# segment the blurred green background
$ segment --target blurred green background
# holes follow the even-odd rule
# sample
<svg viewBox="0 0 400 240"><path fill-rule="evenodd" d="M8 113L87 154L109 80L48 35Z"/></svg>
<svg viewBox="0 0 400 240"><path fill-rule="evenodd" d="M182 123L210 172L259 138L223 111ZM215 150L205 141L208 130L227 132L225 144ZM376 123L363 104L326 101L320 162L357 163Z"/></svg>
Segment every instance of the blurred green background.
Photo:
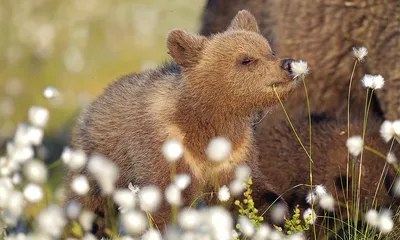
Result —
<svg viewBox="0 0 400 240"><path fill-rule="evenodd" d="M0 117L0 143L12 135L18 123L26 120L27 112L30 106L35 105L44 106L50 110L50 120L47 129L47 137L68 138L70 127L80 109L90 102L109 83L121 75L153 67L168 58L165 40L168 31L174 28L181 28L194 32L198 31L202 11L205 0L83 0L0 0L0 7ZM49 85L56 87L61 94L57 99L50 101L43 97L43 89Z"/></svg>

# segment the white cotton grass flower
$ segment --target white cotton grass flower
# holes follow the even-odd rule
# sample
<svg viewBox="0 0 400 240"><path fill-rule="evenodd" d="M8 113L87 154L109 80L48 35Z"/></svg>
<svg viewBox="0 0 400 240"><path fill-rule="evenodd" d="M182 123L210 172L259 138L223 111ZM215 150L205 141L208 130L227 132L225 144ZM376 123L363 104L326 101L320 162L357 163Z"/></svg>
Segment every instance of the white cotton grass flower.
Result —
<svg viewBox="0 0 400 240"><path fill-rule="evenodd" d="M364 88L372 88L372 87L374 84L374 80L373 75L367 74L361 79L361 83Z"/></svg>
<svg viewBox="0 0 400 240"><path fill-rule="evenodd" d="M387 154L386 161L387 159L387 163L392 164L393 164L397 163L397 159L396 155L392 152L390 152Z"/></svg>
<svg viewBox="0 0 400 240"><path fill-rule="evenodd" d="M62 208L60 206L56 205L49 205L49 206L41 211L36 218L37 224L38 229L42 232L47 234L53 237L54 238L60 238L62 234L67 221L65 218L64 212Z"/></svg>
<svg viewBox="0 0 400 240"><path fill-rule="evenodd" d="M80 215L81 209L81 205L79 201L75 200L71 200L66 204L65 209L66 216L71 220L77 220Z"/></svg>
<svg viewBox="0 0 400 240"><path fill-rule="evenodd" d="M195 209L191 208L185 208L179 212L178 217L178 222L181 227L187 231L194 230L198 227L201 222L200 217L201 217L199 212Z"/></svg>
<svg viewBox="0 0 400 240"><path fill-rule="evenodd" d="M229 189L232 196L233 195L235 197L240 196L243 192L245 189L245 183L241 180L234 179L229 185Z"/></svg>
<svg viewBox="0 0 400 240"><path fill-rule="evenodd" d="M92 225L94 220L95 215L91 211L85 210L83 210L78 218L78 221L82 227L85 231L90 231L92 229Z"/></svg>
<svg viewBox="0 0 400 240"><path fill-rule="evenodd" d="M142 211L149 212L156 212L158 209L161 202L161 200L162 196L160 191L156 186L150 185L142 188L139 192L139 197L140 207Z"/></svg>
<svg viewBox="0 0 400 240"><path fill-rule="evenodd" d="M400 197L400 177L398 177L394 183L393 186L392 190L395 197Z"/></svg>
<svg viewBox="0 0 400 240"><path fill-rule="evenodd" d="M232 230L232 239L238 239L240 236L239 232L235 231L237 230Z"/></svg>
<svg viewBox="0 0 400 240"><path fill-rule="evenodd" d="M271 233L272 229L267 225L265 224L261 224L256 231L256 232L252 239L255 240L264 240L268 238Z"/></svg>
<svg viewBox="0 0 400 240"><path fill-rule="evenodd" d="M287 209L285 205L281 203L275 203L271 208L271 217L274 223L282 223L284 220L285 216L287 212Z"/></svg>
<svg viewBox="0 0 400 240"><path fill-rule="evenodd" d="M373 209L371 209L367 211L365 215L365 220L370 226L377 227L379 223L379 215L377 211Z"/></svg>
<svg viewBox="0 0 400 240"><path fill-rule="evenodd" d="M80 196L84 196L85 195L89 192L90 188L89 182L86 176L82 175L81 175L74 177L72 181L71 182L71 187L72 191Z"/></svg>
<svg viewBox="0 0 400 240"><path fill-rule="evenodd" d="M43 198L43 189L38 185L33 183L29 183L24 187L23 192L25 198L28 202L32 203L36 203L40 202Z"/></svg>
<svg viewBox="0 0 400 240"><path fill-rule="evenodd" d="M178 186L172 183L167 186L165 190L165 196L166 200L170 205L175 206L180 206L182 203L182 196L181 191Z"/></svg>
<svg viewBox="0 0 400 240"><path fill-rule="evenodd" d="M296 78L307 75L309 72L308 63L302 60L298 60L300 61L295 61L291 63L291 67L293 78Z"/></svg>
<svg viewBox="0 0 400 240"><path fill-rule="evenodd" d="M308 209L304 211L303 215L303 219L309 221L309 224L313 225L315 222L317 217L315 211L313 209L309 208Z"/></svg>
<svg viewBox="0 0 400 240"><path fill-rule="evenodd" d="M52 86L46 86L44 90L43 91L43 95L46 99L51 100L49 99L53 99L59 96L60 94L60 93L57 88L56 88Z"/></svg>
<svg viewBox="0 0 400 240"><path fill-rule="evenodd" d="M7 142L7 151L9 158L9 164L11 165L7 166L13 169L13 170L17 170L14 168L19 167L19 165L14 163L16 163L23 164L34 157L34 151L32 147L30 146L20 146L16 145L11 142Z"/></svg>
<svg viewBox="0 0 400 240"><path fill-rule="evenodd" d="M119 170L117 166L112 162L103 156L101 155L93 155L90 159L88 165L88 169L89 171L94 177L99 184L102 192L105 195L111 195L115 188L115 184L119 176Z"/></svg>
<svg viewBox="0 0 400 240"><path fill-rule="evenodd" d="M144 233L141 238L141 240L162 240L162 236L161 236L160 232L154 229L150 229Z"/></svg>
<svg viewBox="0 0 400 240"><path fill-rule="evenodd" d="M181 191L185 190L190 184L191 183L191 179L190 175L186 174L176 174L174 178L174 183L178 186Z"/></svg>
<svg viewBox="0 0 400 240"><path fill-rule="evenodd" d="M381 233L386 234L393 230L394 223L392 219L392 215L390 211L386 210L384 211L382 211L379 215L379 219L378 226L381 232Z"/></svg>
<svg viewBox="0 0 400 240"><path fill-rule="evenodd" d="M18 217L23 214L24 208L26 204L26 202L23 195L20 191L13 191L8 195L7 196L8 202L6 208L6 209L14 215Z"/></svg>
<svg viewBox="0 0 400 240"><path fill-rule="evenodd" d="M331 212L333 212L335 208L335 200L332 195L328 194L322 195L319 201L319 206L326 211Z"/></svg>
<svg viewBox="0 0 400 240"><path fill-rule="evenodd" d="M283 234L280 232L275 230L270 233L272 234L270 234L268 239L271 240L283 240L285 239L284 234Z"/></svg>
<svg viewBox="0 0 400 240"><path fill-rule="evenodd" d="M174 139L170 139L165 141L162 147L162 152L163 156L167 159L167 161L171 163L175 162L180 159L183 155L183 147L181 143L179 141Z"/></svg>
<svg viewBox="0 0 400 240"><path fill-rule="evenodd" d="M224 137L218 136L220 137L215 137L211 139L208 145L206 150L206 154L208 159L215 162L219 162L223 161L227 159L231 153L232 148L232 144L230 140Z"/></svg>
<svg viewBox="0 0 400 240"><path fill-rule="evenodd" d="M244 182L247 182L250 177L251 173L251 171L250 167L245 164L238 164L235 169L235 177L233 177L237 180L240 180Z"/></svg>
<svg viewBox="0 0 400 240"><path fill-rule="evenodd" d="M98 238L94 235L90 233L86 233L82 238L82 240L98 240Z"/></svg>
<svg viewBox="0 0 400 240"><path fill-rule="evenodd" d="M308 192L306 196L306 202L311 205L315 204L316 202L317 200L318 202L318 197L316 193L314 192L316 191L308 191Z"/></svg>
<svg viewBox="0 0 400 240"><path fill-rule="evenodd" d="M316 185L315 188L315 194L319 197L321 197L327 194L327 191L325 186L323 185Z"/></svg>
<svg viewBox="0 0 400 240"><path fill-rule="evenodd" d="M214 236L214 239L231 239L231 236L233 228L233 220L231 215L229 211L223 207L221 206L213 206L205 210L205 217L204 218L210 233Z"/></svg>
<svg viewBox="0 0 400 240"><path fill-rule="evenodd" d="M244 216L240 216L238 219L239 229L243 234L244 236L249 238L253 236L254 235L256 230L255 229L253 224L248 217Z"/></svg>
<svg viewBox="0 0 400 240"><path fill-rule="evenodd" d="M85 152L83 150L79 149L73 150L68 147L65 147L61 156L62 161L72 170L76 170L80 169L85 166L85 165L87 161L87 156Z"/></svg>
<svg viewBox="0 0 400 240"><path fill-rule="evenodd" d="M387 143L394 137L395 133L393 126L393 123L391 121L385 120L382 124L380 128L380 134L384 141Z"/></svg>
<svg viewBox="0 0 400 240"><path fill-rule="evenodd" d="M353 47L353 54L357 59L360 62L362 62L368 53L368 51L366 47Z"/></svg>
<svg viewBox="0 0 400 240"><path fill-rule="evenodd" d="M230 199L230 195L229 188L225 185L221 187L218 192L218 198L221 202L225 202L229 200Z"/></svg>
<svg viewBox="0 0 400 240"><path fill-rule="evenodd" d="M30 123L34 125L35 126L42 128L45 127L48 121L49 117L49 110L43 107L37 106L32 106L28 111L28 116Z"/></svg>
<svg viewBox="0 0 400 240"><path fill-rule="evenodd" d="M0 209L2 209L6 207L8 203L9 200L8 197L10 195L13 190L12 184L10 187L4 180L2 181L0 181ZM5 177L1 178L4 179L4 178Z"/></svg>
<svg viewBox="0 0 400 240"><path fill-rule="evenodd" d="M122 213L120 216L121 223L126 231L130 234L133 235L139 235L143 233L147 228L147 224L148 220L147 217L144 212L138 211L128 211L130 212Z"/></svg>
<svg viewBox="0 0 400 240"><path fill-rule="evenodd" d="M135 207L136 203L136 199L134 193L132 193L132 191L128 189L119 189L114 192L113 197L114 202L122 209L119 210L126 211L124 212L131 210Z"/></svg>
<svg viewBox="0 0 400 240"><path fill-rule="evenodd" d="M380 75L374 75L373 78L373 82L372 89L376 90L379 89L383 88L384 84L384 78Z"/></svg>
<svg viewBox="0 0 400 240"><path fill-rule="evenodd" d="M306 238L304 234L305 233L300 232L296 232L296 233L289 235L290 236L286 239L289 240L306 240Z"/></svg>
<svg viewBox="0 0 400 240"><path fill-rule="evenodd" d="M363 141L361 137L362 136L354 136L347 139L346 143L349 153L355 157L357 157L362 152L363 148Z"/></svg>
<svg viewBox="0 0 400 240"><path fill-rule="evenodd" d="M397 120L393 122L392 127L395 134L400 137L400 120Z"/></svg>
<svg viewBox="0 0 400 240"><path fill-rule="evenodd" d="M24 174L27 179L32 182L35 183L41 184L46 182L47 180L48 173L47 168L43 162L38 160L29 160L24 166Z"/></svg>

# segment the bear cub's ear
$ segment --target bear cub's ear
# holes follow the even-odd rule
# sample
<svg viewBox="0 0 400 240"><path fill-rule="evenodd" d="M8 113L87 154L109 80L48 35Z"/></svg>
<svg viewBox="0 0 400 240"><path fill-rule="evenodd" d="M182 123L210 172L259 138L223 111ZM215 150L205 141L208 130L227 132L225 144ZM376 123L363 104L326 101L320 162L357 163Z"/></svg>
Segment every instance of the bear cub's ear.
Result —
<svg viewBox="0 0 400 240"><path fill-rule="evenodd" d="M189 67L195 65L200 59L201 52L204 48L207 38L202 36L196 35L191 34L185 31L178 29L169 32L167 38L167 47L169 51L168 53L174 60L177 64L183 67Z"/></svg>
<svg viewBox="0 0 400 240"><path fill-rule="evenodd" d="M249 11L245 10L240 10L235 17L231 22L230 27L229 25L228 30L241 30L250 31L254 32L259 33L259 28L257 22L255 18Z"/></svg>

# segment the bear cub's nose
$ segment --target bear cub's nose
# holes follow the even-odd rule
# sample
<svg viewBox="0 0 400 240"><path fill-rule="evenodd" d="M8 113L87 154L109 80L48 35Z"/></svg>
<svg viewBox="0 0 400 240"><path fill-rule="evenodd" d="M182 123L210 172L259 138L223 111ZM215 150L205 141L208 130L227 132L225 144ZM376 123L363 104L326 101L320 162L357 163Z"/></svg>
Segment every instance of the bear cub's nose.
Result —
<svg viewBox="0 0 400 240"><path fill-rule="evenodd" d="M291 63L295 61L294 59L286 58L282 60L281 61L281 68L290 73L291 75L292 73Z"/></svg>

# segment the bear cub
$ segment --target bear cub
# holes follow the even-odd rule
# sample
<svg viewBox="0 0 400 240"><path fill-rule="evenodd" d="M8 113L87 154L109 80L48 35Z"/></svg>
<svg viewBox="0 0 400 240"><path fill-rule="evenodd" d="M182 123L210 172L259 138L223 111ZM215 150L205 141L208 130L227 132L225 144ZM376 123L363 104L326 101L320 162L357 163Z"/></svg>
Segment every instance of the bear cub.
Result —
<svg viewBox="0 0 400 240"><path fill-rule="evenodd" d="M285 98L293 92L297 82L291 77L291 59L281 59L274 54L267 40L260 34L256 20L248 11L242 10L235 17L227 30L209 37L194 35L179 29L170 31L167 37L167 47L173 62L156 69L124 76L109 85L80 116L73 141L73 147L82 149L88 154L101 154L113 161L120 169L120 176L116 184L120 188L126 188L130 182L140 187L147 185L157 185L163 193L170 180L170 165L163 156L161 150L163 143L169 139L180 140L184 150L183 158L176 162L176 172L190 174L192 183L183 193L186 205L190 203L203 192L212 190L212 182L217 178L219 186L228 185L232 178L234 168L240 163L245 163L251 168L253 181L253 197L257 203L268 205L278 198L273 186L268 183L258 169L258 155L254 141L252 122L256 113L277 104L278 100L274 92L274 87L281 98ZM231 141L232 151L226 161L219 163L210 162L206 156L206 149L210 140L218 136L223 136ZM77 198L86 208L107 216L104 210L105 203L98 186L94 186L90 196L79 197L69 192L69 199ZM153 215L156 224L161 228L169 221L170 209L164 200L158 212ZM69 172L67 179L67 184L76 173Z"/></svg>

